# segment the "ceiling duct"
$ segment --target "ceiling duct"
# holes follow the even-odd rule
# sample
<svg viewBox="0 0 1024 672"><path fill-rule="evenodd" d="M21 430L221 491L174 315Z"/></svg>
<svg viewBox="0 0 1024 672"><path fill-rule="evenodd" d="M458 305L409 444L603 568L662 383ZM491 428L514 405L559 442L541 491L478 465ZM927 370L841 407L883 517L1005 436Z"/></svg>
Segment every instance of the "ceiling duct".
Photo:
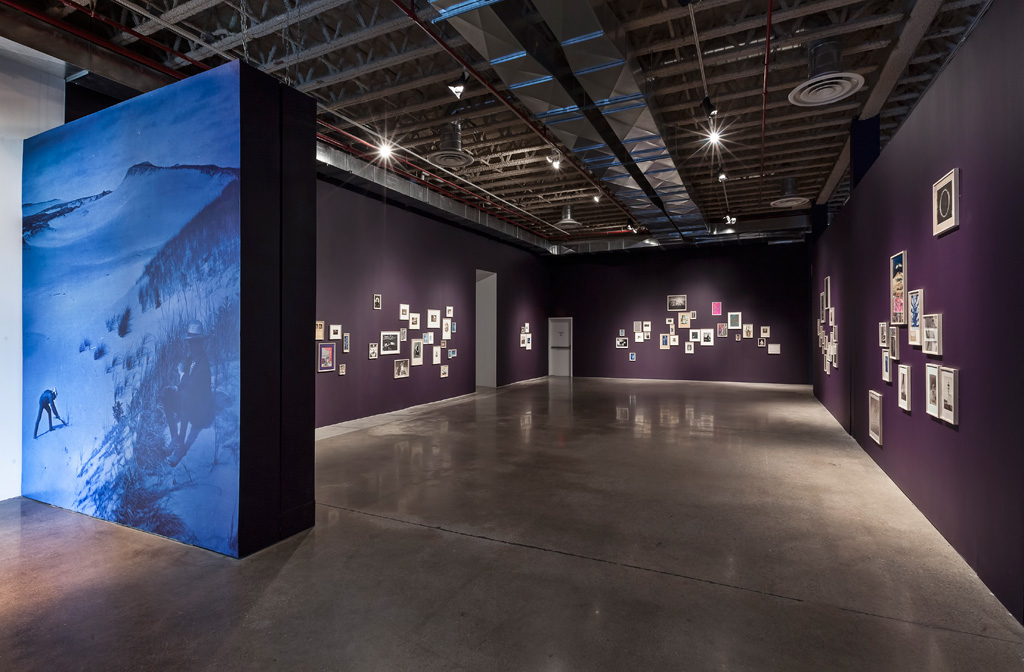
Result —
<svg viewBox="0 0 1024 672"><path fill-rule="evenodd" d="M439 149L425 157L436 166L448 169L463 168L472 164L475 160L473 156L462 149L462 130L460 121L453 121L443 125L440 130Z"/></svg>
<svg viewBox="0 0 1024 672"><path fill-rule="evenodd" d="M809 67L809 79L796 87L787 97L793 105L804 107L822 106L833 103L853 95L863 87L865 81L862 75L855 73L842 71L842 47L840 39L831 38L812 43L808 49Z"/></svg>
<svg viewBox="0 0 1024 672"><path fill-rule="evenodd" d="M562 207L562 218L557 222L557 226L564 228L569 228L582 226L579 222L573 218L574 212L574 206L571 204L567 204Z"/></svg>
<svg viewBox="0 0 1024 672"><path fill-rule="evenodd" d="M789 177L783 178L781 183L782 189L782 197L771 202L770 205L772 208L785 209L791 209L806 206L809 202L808 198L799 196L797 192L796 178Z"/></svg>

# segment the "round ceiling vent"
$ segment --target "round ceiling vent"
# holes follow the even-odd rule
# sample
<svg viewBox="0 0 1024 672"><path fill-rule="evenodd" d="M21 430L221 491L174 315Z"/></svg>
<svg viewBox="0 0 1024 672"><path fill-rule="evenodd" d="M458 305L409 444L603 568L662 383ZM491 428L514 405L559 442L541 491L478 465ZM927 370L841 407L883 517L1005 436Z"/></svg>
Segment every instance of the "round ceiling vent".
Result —
<svg viewBox="0 0 1024 672"><path fill-rule="evenodd" d="M475 160L473 156L464 151L456 150L445 150L443 149L427 155L427 159L436 166L449 169L466 167L472 164Z"/></svg>
<svg viewBox="0 0 1024 672"><path fill-rule="evenodd" d="M809 199L805 197L793 196L789 196L778 199L771 202L770 205L772 208L785 209L797 208L809 204Z"/></svg>
<svg viewBox="0 0 1024 672"><path fill-rule="evenodd" d="M856 93L863 87L865 80L860 74L848 72L821 74L800 84L789 94L788 99L794 105L806 107L826 105L843 99Z"/></svg>

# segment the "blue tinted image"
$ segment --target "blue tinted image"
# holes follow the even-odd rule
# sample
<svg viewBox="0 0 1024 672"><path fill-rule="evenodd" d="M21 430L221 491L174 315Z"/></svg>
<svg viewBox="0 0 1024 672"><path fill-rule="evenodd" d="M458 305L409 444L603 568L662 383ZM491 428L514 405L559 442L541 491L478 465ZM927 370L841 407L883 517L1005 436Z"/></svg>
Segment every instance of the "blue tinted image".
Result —
<svg viewBox="0 0 1024 672"><path fill-rule="evenodd" d="M37 500L237 556L239 433L240 233L239 174L239 93L237 64L229 64L25 140L23 181L24 353L23 494Z"/></svg>

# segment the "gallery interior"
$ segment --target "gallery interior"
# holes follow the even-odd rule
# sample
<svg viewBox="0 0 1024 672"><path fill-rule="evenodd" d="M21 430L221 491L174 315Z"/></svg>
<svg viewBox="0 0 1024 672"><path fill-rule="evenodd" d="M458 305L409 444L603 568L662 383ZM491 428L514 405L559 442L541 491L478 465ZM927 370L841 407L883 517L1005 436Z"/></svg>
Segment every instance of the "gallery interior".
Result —
<svg viewBox="0 0 1024 672"><path fill-rule="evenodd" d="M486 670L1024 670L1024 451L1017 422L1024 366L1011 347L1024 310L1024 287L1012 274L1024 245L1015 205L1024 168L1024 91L1017 67L1024 3L1001 0L0 0L0 620L0 669Z"/></svg>

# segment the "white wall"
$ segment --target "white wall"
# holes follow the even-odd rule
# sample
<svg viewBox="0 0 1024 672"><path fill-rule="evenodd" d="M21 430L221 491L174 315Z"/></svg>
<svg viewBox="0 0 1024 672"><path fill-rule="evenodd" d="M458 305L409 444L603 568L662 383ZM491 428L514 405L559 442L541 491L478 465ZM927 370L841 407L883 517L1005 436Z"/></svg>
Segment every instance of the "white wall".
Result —
<svg viewBox="0 0 1024 672"><path fill-rule="evenodd" d="M496 353L497 331L497 274L487 271L477 270L476 297L476 386L481 387L496 387Z"/></svg>
<svg viewBox="0 0 1024 672"><path fill-rule="evenodd" d="M22 289L21 210L22 140L64 123L64 64L0 37L0 373L0 500L21 495L22 410Z"/></svg>

